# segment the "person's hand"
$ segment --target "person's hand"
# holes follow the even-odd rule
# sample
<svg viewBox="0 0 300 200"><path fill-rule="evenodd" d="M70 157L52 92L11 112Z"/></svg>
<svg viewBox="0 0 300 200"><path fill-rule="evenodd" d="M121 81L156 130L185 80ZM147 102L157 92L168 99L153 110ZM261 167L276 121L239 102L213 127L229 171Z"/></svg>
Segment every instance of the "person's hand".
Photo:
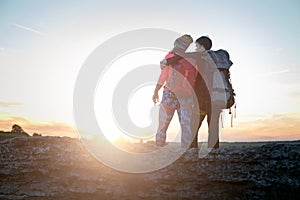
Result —
<svg viewBox="0 0 300 200"><path fill-rule="evenodd" d="M162 70L165 66L166 68L167 61L168 60L164 59L160 62L160 66Z"/></svg>
<svg viewBox="0 0 300 200"><path fill-rule="evenodd" d="M159 102L159 97L158 93L154 93L152 99L154 103L155 104Z"/></svg>

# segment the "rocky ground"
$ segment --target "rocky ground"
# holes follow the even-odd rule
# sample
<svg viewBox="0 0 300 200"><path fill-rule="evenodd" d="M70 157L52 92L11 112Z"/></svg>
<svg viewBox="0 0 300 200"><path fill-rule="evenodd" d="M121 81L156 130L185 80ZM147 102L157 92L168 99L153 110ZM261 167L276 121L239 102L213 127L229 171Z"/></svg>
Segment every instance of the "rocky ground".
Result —
<svg viewBox="0 0 300 200"><path fill-rule="evenodd" d="M212 152L204 158L198 158L198 149L190 149L177 161L165 168L154 172L142 174L134 174L116 171L103 165L92 157L83 147L80 141L76 139L55 137L18 137L0 142L0 199L300 199L300 141L270 143L266 145L241 148L223 148Z"/></svg>

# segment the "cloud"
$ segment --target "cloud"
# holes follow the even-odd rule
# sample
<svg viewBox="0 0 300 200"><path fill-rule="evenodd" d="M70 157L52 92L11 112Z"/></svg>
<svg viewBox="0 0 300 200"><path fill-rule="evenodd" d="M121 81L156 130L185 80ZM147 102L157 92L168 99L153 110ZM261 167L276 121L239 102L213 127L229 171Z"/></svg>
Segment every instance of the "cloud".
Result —
<svg viewBox="0 0 300 200"><path fill-rule="evenodd" d="M274 71L273 71L265 73L261 73L257 74L257 76L262 77L267 77L275 75L278 75L290 72L290 70L288 69L282 69L284 70Z"/></svg>
<svg viewBox="0 0 300 200"><path fill-rule="evenodd" d="M22 29L35 33L42 36L46 36L46 33L44 33L35 29L31 28L21 25L17 24L12 24L15 26Z"/></svg>
<svg viewBox="0 0 300 200"><path fill-rule="evenodd" d="M1 117L0 120L0 130L10 131L12 126L12 125L17 124L21 126L25 132L29 133L31 135L34 133L40 133L44 136L60 136L77 137L77 134L73 126L67 123L61 122L52 121L44 122L39 122L31 121L25 118L16 116L7 116L5 117Z"/></svg>
<svg viewBox="0 0 300 200"><path fill-rule="evenodd" d="M0 107L4 108L8 108L9 106L9 108L14 107L22 106L23 104L24 103L16 102L11 101L13 102L6 101L8 102L4 101L0 101Z"/></svg>
<svg viewBox="0 0 300 200"><path fill-rule="evenodd" d="M299 102L300 98L300 92L297 87L296 89L288 93L288 95L291 99L298 100Z"/></svg>
<svg viewBox="0 0 300 200"><path fill-rule="evenodd" d="M274 75L281 74L289 72L289 70L287 69L283 69L285 70L275 71L269 73L270 75Z"/></svg>
<svg viewBox="0 0 300 200"><path fill-rule="evenodd" d="M278 115L273 115L269 117L262 118L255 120L244 122L238 122L237 118L233 128L227 128L223 130L222 136L223 140L230 141L261 141L296 140L300 140L300 118L299 114L276 114Z"/></svg>

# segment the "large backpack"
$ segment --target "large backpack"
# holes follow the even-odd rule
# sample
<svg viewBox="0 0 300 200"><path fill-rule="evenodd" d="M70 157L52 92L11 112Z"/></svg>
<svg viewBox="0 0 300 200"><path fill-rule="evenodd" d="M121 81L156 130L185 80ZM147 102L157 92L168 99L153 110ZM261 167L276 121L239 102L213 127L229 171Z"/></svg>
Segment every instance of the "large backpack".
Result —
<svg viewBox="0 0 300 200"><path fill-rule="evenodd" d="M179 61L173 64L172 69L172 73L168 83L167 86L173 92L178 95L192 95L193 91L193 87L195 86L196 81L197 71L196 69L188 60L184 59L180 59ZM173 56L167 56L168 58Z"/></svg>
<svg viewBox="0 0 300 200"><path fill-rule="evenodd" d="M230 76L230 72L229 70L233 63L231 61L229 57L229 55L227 51L221 49L216 51L209 50L208 53L217 67L217 71L214 71L213 78L212 99L214 101L224 101L226 102L222 104L222 109L230 109L235 103L235 95L233 87L231 81Z"/></svg>

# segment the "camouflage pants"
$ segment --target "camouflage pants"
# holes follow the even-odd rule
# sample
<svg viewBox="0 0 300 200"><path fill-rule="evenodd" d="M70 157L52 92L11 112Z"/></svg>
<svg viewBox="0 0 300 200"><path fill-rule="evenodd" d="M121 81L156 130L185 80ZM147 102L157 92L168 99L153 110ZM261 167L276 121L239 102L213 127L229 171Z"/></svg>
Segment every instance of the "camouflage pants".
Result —
<svg viewBox="0 0 300 200"><path fill-rule="evenodd" d="M158 146L162 146L165 144L166 140L166 132L173 117L175 110L177 110L178 115L181 128L181 146L185 148L189 146L193 138L191 127L191 121L193 110L193 98L190 96L185 96L178 98L176 98L172 92L168 90L167 90L163 92L163 94L162 101L160 106L159 115L159 123L158 130L156 136L156 143Z"/></svg>

